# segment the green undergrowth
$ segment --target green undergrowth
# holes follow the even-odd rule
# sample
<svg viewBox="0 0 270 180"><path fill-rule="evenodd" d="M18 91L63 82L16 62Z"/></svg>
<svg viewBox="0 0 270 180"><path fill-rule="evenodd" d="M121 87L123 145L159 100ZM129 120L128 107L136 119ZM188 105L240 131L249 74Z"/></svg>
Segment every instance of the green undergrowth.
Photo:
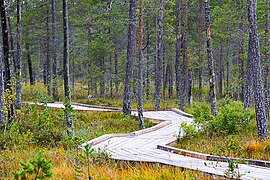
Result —
<svg viewBox="0 0 270 180"><path fill-rule="evenodd" d="M171 145L178 148L214 155L228 157L247 158L259 160L265 160L270 161L270 140L259 141L257 137L257 129L255 119L255 114L254 110L248 111L249 110L244 110L241 102L235 101L228 99L224 99L218 102L219 106L219 112L217 117L212 116L210 110L210 105L206 103L196 103L188 110L194 117L194 121L193 125L181 124L182 130L185 136L180 138ZM250 123L247 119L251 119Z"/></svg>
<svg viewBox="0 0 270 180"><path fill-rule="evenodd" d="M24 106L21 111L17 113L16 121L12 125L8 125L4 132L0 136L0 179L20 179L24 178L29 179L33 179L37 177L52 179L90 179L120 179L210 179L210 177L203 176L198 172L188 171L184 171L180 168L176 168L157 164L133 163L115 162L110 160L105 156L97 151L91 151L91 156L86 156L83 150L79 149L78 145L86 141L104 134L111 133L122 133L135 131L140 129L136 117L129 116L118 112L114 113L94 112L73 112L72 116L75 126L75 136L71 138L66 137L63 110L54 110L49 108L41 109L35 106ZM150 121L145 122L146 127L154 126ZM98 161L92 161L98 158Z"/></svg>

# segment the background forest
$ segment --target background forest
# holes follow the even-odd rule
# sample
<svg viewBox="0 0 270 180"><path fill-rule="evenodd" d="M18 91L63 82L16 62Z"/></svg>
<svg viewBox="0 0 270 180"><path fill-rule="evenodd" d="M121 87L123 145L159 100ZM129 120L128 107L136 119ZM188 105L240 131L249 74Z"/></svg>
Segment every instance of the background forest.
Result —
<svg viewBox="0 0 270 180"><path fill-rule="evenodd" d="M0 0L2 39L1 43L2 49L0 59L0 126L4 133L0 140L1 149L8 149L2 160L9 158L13 148L23 152L28 148L28 156L32 156L42 145L49 149L47 152L67 154L75 156L74 149L79 143L106 133L127 132L139 129L134 123L132 117L118 113L118 117L93 113L72 115L66 111L60 113L52 110L40 110L36 107L23 106L22 102L31 101L52 102L65 101L67 109L70 102L119 107L123 109L124 114L130 114L131 110L138 108L140 127L153 126L149 121L143 122L142 110L163 109L175 107L193 114L197 124L201 125L211 140L213 135L219 143L225 135L229 135L228 141L246 136L249 130L251 133L245 141L255 140L253 144L268 137L267 125L269 117L270 97L270 8L269 0L217 0L213 1L193 0L129 0L65 0L61 1L51 0ZM203 136L194 127L182 125L188 136L181 140L182 145L175 146L197 150L200 144L193 147L188 143L196 137L199 143ZM61 127L57 119L67 119L67 134L74 137L70 138L63 135L63 130L53 130L54 122ZM123 129L109 129L113 126L88 129L89 124L112 123L115 119ZM0 169L7 179L12 175L6 171L19 168L12 166ZM200 150L209 153L215 153L219 145L213 149ZM82 124L73 124L73 118L82 119ZM262 157L256 153L248 157L254 156L268 160L268 156ZM269 142L263 142L261 146L270 147ZM231 137L232 134L241 132L239 137ZM243 132L243 124L251 124ZM75 162L76 158L64 156ZM85 122L88 117L92 122ZM27 113L29 120L24 119ZM235 117L228 121L227 117ZM16 128L21 129L14 134ZM101 122L95 122L95 118Z"/></svg>

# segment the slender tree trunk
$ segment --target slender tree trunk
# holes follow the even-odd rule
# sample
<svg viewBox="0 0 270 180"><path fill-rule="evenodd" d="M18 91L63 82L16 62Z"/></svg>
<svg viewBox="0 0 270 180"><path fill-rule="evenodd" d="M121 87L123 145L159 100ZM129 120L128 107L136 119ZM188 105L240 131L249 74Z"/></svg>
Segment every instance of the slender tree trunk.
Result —
<svg viewBox="0 0 270 180"><path fill-rule="evenodd" d="M102 75L100 79L100 97L104 97L105 95L105 83L104 79L105 75L104 72L105 74L105 69L104 65L105 67L105 63L104 60L105 62L104 57L102 54L100 61L100 68L101 66Z"/></svg>
<svg viewBox="0 0 270 180"><path fill-rule="evenodd" d="M211 40L211 36L210 17L210 0L205 0L205 16L206 34L207 52L208 61L209 77L210 92L211 106L211 113L215 116L217 116L218 111L217 106L215 89L214 76L215 78L214 69L213 56Z"/></svg>
<svg viewBox="0 0 270 180"><path fill-rule="evenodd" d="M223 53L222 42L220 42L219 49L219 56L218 71L218 86L219 94L218 96L220 100L222 98L223 90Z"/></svg>
<svg viewBox="0 0 270 180"><path fill-rule="evenodd" d="M16 76L16 66L17 68L16 63L17 63L16 61L17 59L14 46L13 33L11 23L10 16L7 17L8 25L8 29L9 33L8 31L9 35L10 47L11 50L10 55L13 61L13 68L14 66L13 70L14 68L13 74L14 72L13 77L15 73Z"/></svg>
<svg viewBox="0 0 270 180"><path fill-rule="evenodd" d="M163 10L164 2L163 0L160 0L159 15L158 27L157 44L157 50L156 69L155 91L155 109L159 109L160 107L161 92L162 82L162 71L163 53L163 28L164 14Z"/></svg>
<svg viewBox="0 0 270 180"><path fill-rule="evenodd" d="M64 80L64 92L66 103L70 104L71 103L70 84L69 64L69 34L68 17L67 0L63 0L63 23L64 41L63 62ZM74 125L70 117L70 112L66 111L66 117L67 131L67 135L69 136L73 136L74 134ZM68 107L66 106L65 108L67 109Z"/></svg>
<svg viewBox="0 0 270 180"><path fill-rule="evenodd" d="M249 53L247 54L251 57L249 57L253 63L254 69L253 73L254 91L255 108L256 114L256 120L257 124L258 136L261 139L268 138L268 131L266 119L265 102L262 84L262 79L261 72L259 43L258 32L256 14L257 4L257 0L248 0L248 10L249 32Z"/></svg>
<svg viewBox="0 0 270 180"><path fill-rule="evenodd" d="M133 62L135 50L136 42L136 0L130 0L129 19L129 27L128 38L127 55L126 70L125 85L124 89L123 108L123 112L127 114L131 114L131 100L132 102L131 95L131 82L130 82L133 76Z"/></svg>
<svg viewBox="0 0 270 180"><path fill-rule="evenodd" d="M177 99L180 98L180 67L181 49L181 0L177 0L176 5L176 51L175 68L175 72L176 80L175 78L176 89L176 93Z"/></svg>
<svg viewBox="0 0 270 180"><path fill-rule="evenodd" d="M22 87L21 76L22 58L22 34L21 17L21 5L20 0L17 0L17 53L16 74L16 107L17 109L21 109L22 107Z"/></svg>
<svg viewBox="0 0 270 180"><path fill-rule="evenodd" d="M12 96L11 79L10 67L9 56L9 47L8 36L8 32L6 18L6 12L5 7L4 0L0 0L0 8L1 18L2 32L3 50L3 58L5 71L4 82L5 89L9 91L7 99L11 99L10 96L11 94ZM8 111L8 117L9 123L12 123L14 119L14 106L12 100L7 104L9 104Z"/></svg>
<svg viewBox="0 0 270 180"><path fill-rule="evenodd" d="M245 29L244 28L245 24L244 19L245 13L244 4L244 0L241 0L240 4L241 6L241 24L239 38L239 45L240 43L239 50L239 55L240 71L241 72L240 79L240 89L241 87L240 94L241 99L243 102L244 96L244 87L245 87L243 82L245 78L244 65L244 60L243 55L244 57L244 33Z"/></svg>
<svg viewBox="0 0 270 180"><path fill-rule="evenodd" d="M118 67L118 55L117 48L115 48L115 50L114 54L115 52L114 57L114 74L115 88L115 93L118 93L119 87L119 82Z"/></svg>
<svg viewBox="0 0 270 180"><path fill-rule="evenodd" d="M166 91L168 83L168 65L166 65L164 59L163 61L163 74L162 72L163 76L163 84L162 82L163 86L163 94L162 92L163 96L163 99L165 102L166 98ZM164 51L163 52L164 54Z"/></svg>
<svg viewBox="0 0 270 180"><path fill-rule="evenodd" d="M57 40L56 23L56 0L52 0L52 91L53 99L54 101L58 100L58 91L57 74Z"/></svg>
<svg viewBox="0 0 270 180"><path fill-rule="evenodd" d="M172 65L169 65L169 80L167 81L169 81L168 96L170 98L174 97L173 96L173 74Z"/></svg>
<svg viewBox="0 0 270 180"><path fill-rule="evenodd" d="M202 92L203 80L202 76L203 78L202 72L203 74L203 60L202 53L203 37L203 11L202 13L203 9L202 2L203 1L199 0L199 6L198 23L198 30L199 42L198 46L199 45L198 53L199 57L199 99L202 100Z"/></svg>
<svg viewBox="0 0 270 180"><path fill-rule="evenodd" d="M49 96L53 95L52 94L51 85L51 67L50 50L50 38L49 17L49 9L47 10L46 25L46 34L47 32L46 37L46 62L47 68L46 66L47 73L46 71L47 77L47 91Z"/></svg>
<svg viewBox="0 0 270 180"><path fill-rule="evenodd" d="M270 4L268 0L264 0L265 6L265 36L264 43L266 47L267 50L268 48L268 52L266 51L265 50L264 57L264 71L263 69L264 75L264 91L265 95L266 113L268 119L269 117L270 97L268 86L269 88L270 86L269 80L270 70L270 33L270 14L269 16L270 10L269 12L270 5L268 4Z"/></svg>
<svg viewBox="0 0 270 180"><path fill-rule="evenodd" d="M144 127L143 107L143 73L142 69L143 59L143 50L142 46L143 40L143 0L140 0L139 3L140 14L139 15L139 21L138 46L139 55L138 62L138 115L139 125L140 127Z"/></svg>
<svg viewBox="0 0 270 180"><path fill-rule="evenodd" d="M243 105L245 109L247 109L251 106L253 99L252 97L254 97L253 94L254 94L253 91L253 77L252 73L254 69L254 63L251 57L252 55L250 54L251 52L249 49L248 53L248 61L246 75L246 82L244 94ZM249 48L250 50L251 48L251 44L249 41Z"/></svg>
<svg viewBox="0 0 270 180"><path fill-rule="evenodd" d="M194 70L190 69L188 71L188 84L187 89L188 101L188 105L191 106L193 101L192 96L192 81L193 71Z"/></svg>
<svg viewBox="0 0 270 180"><path fill-rule="evenodd" d="M146 99L148 100L150 97L150 66L149 68L150 64L150 28L149 21L148 19L146 23L147 33L147 43L148 41L146 49L147 53L145 54L147 54L146 57Z"/></svg>
<svg viewBox="0 0 270 180"><path fill-rule="evenodd" d="M188 29L188 0L184 0L184 25L183 42L183 60L182 77L182 90L181 94L180 99L181 110L184 111L186 110L187 88L187 83L188 75L187 71L188 65Z"/></svg>
<svg viewBox="0 0 270 180"><path fill-rule="evenodd" d="M110 72L109 77L110 91L110 96L112 99L113 95L113 70L112 63L112 59L111 54L109 58L109 63L110 67L109 68Z"/></svg>
<svg viewBox="0 0 270 180"><path fill-rule="evenodd" d="M30 81L30 85L35 85L35 81L33 69L31 57L31 53L29 45L29 41L25 41L27 42L25 43L27 56L28 69ZM28 37L28 31L26 34L26 37Z"/></svg>
<svg viewBox="0 0 270 180"><path fill-rule="evenodd" d="M4 108L5 110L4 105L4 84L3 71L3 67L2 69L3 65L2 56L2 51L0 51L0 128L2 129L5 125L5 113Z"/></svg>

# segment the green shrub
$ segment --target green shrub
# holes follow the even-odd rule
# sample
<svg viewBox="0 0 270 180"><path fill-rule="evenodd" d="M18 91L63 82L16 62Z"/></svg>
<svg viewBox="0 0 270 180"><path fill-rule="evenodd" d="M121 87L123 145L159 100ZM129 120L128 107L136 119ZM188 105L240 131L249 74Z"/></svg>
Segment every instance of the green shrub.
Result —
<svg viewBox="0 0 270 180"><path fill-rule="evenodd" d="M247 124L247 120L250 116L249 110L244 110L242 103L238 101L234 101L230 99L224 99L219 102L218 111L218 115L215 117L211 114L210 105L206 103L195 103L189 112L194 116L194 123L190 125L186 125L182 126L183 130L185 131L186 135L191 136L192 132L195 136L199 134L196 129L200 129L202 131L212 134L214 133L219 134L230 134L237 133L243 130Z"/></svg>

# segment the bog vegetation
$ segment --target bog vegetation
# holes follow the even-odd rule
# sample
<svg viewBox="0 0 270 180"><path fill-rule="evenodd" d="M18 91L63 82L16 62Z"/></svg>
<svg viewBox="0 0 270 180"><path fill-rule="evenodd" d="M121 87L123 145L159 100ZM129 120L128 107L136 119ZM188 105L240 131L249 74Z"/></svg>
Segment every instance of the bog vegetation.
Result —
<svg viewBox="0 0 270 180"><path fill-rule="evenodd" d="M48 178L71 179L101 178L126 179L186 179L209 178L200 175L196 172L182 171L178 168L166 167L156 164L129 164L111 161L106 151L94 150L91 146L84 149L77 148L84 142L107 133L126 133L153 126L151 122L143 119L143 110L160 110L177 107L194 115L194 123L190 125L182 124L180 131L186 136L178 138L174 145L181 148L222 156L269 160L270 143L268 139L268 132L270 100L270 9L269 0L229 0L225 1L195 0L124 0L82 0L78 1L64 0L60 1L32 0L0 0L1 33L0 72L0 179L39 179ZM71 102L122 108L122 113L75 112L71 106ZM28 101L45 103L60 101L64 102L65 108L57 110L22 103ZM130 116L132 109L138 111L138 119ZM230 169L235 168L234 164L229 164Z"/></svg>

